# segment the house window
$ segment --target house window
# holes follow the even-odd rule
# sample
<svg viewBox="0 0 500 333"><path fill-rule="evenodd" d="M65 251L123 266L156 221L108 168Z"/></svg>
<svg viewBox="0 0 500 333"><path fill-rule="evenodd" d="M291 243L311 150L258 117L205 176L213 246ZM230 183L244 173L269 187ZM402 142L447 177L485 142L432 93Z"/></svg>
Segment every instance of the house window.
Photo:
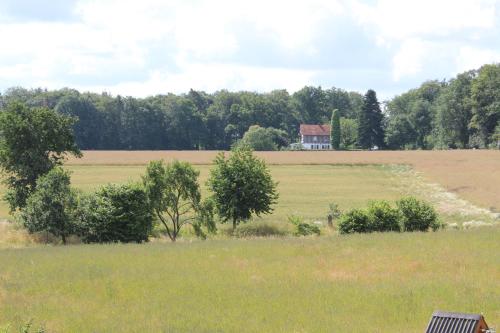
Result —
<svg viewBox="0 0 500 333"><path fill-rule="evenodd" d="M317 136L314 136L313 139L314 142L318 141L317 140Z"/></svg>

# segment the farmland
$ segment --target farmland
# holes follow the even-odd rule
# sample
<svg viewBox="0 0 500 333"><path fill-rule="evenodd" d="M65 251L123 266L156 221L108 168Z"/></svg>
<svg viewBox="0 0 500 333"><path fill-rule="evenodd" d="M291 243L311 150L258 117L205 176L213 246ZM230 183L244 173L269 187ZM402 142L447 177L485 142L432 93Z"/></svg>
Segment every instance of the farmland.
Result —
<svg viewBox="0 0 500 333"><path fill-rule="evenodd" d="M482 312L491 326L500 327L500 229L499 225L469 230L448 230L435 233L379 234L340 236L328 231L324 237L231 239L219 236L204 242L186 238L176 244L158 241L140 245L119 245L25 246L22 233L0 224L0 331L10 324L11 332L30 320L52 332L80 331L119 332L127 331L232 332L236 331L259 332L265 331L300 332L334 331L339 328L355 332L379 332L390 331L423 332L431 312L437 309L468 312ZM395 200L408 193L432 201L445 221L450 223L481 219L489 223L496 221L487 210L496 211L500 208L500 153L493 151L416 151L411 152L266 152L258 154L268 162L274 179L279 182L280 199L273 214L259 218L254 221L286 225L287 215L296 214L307 220L324 222L328 203L337 202L342 210L364 206L371 199ZM96 152L88 152L79 160L71 159L65 167L71 171L73 185L83 191L90 191L107 182L139 181L149 159L190 160L199 171L204 196L208 194L204 185L216 152ZM7 217L7 209L3 204L0 216ZM1 242L6 237L15 241Z"/></svg>
<svg viewBox="0 0 500 333"><path fill-rule="evenodd" d="M271 171L275 180L279 182L278 189L280 193L280 199L274 214L262 218L263 221L272 221L285 222L288 214L298 214L308 219L324 221L329 202L336 202L344 209L363 206L371 199L381 199L394 200L401 196L403 189L395 177L388 168L381 166L372 166L321 165L307 166L273 165ZM140 176L145 172L145 165L70 165L66 167L71 171L73 184L84 191L90 191L107 182L123 183L129 181L140 181ZM196 167L200 172L200 184L205 184L210 169L210 165L197 165ZM3 204L2 216L8 216L7 206ZM364 188L360 193L359 188Z"/></svg>
<svg viewBox="0 0 500 333"><path fill-rule="evenodd" d="M479 206L500 211L500 152L491 150L451 150L447 151L386 151L334 152L330 151L318 152L257 152L256 154L264 159L270 164L300 165L317 164L403 164L412 166L414 170L422 174L424 180L439 184L449 191ZM186 161L196 164L210 164L217 153L212 151L105 151L87 151L82 159L70 159L67 164L86 165L144 165L147 161L155 159L164 159L168 160L177 159Z"/></svg>

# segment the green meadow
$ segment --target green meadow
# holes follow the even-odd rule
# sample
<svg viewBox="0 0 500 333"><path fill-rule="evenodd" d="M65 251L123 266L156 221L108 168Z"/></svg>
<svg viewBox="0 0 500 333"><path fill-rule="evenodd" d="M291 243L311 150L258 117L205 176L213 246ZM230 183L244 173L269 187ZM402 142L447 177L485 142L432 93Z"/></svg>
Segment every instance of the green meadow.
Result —
<svg viewBox="0 0 500 333"><path fill-rule="evenodd" d="M6 249L0 251L0 327L11 326L11 332L16 332L19 325L32 320L35 326L43 325L47 332L376 332L423 332L432 312L437 309L468 312L482 312L490 326L500 327L500 227L490 227L466 231L443 231L435 233L378 234L308 238L220 240L134 245L84 245Z"/></svg>
<svg viewBox="0 0 500 333"><path fill-rule="evenodd" d="M279 182L278 189L280 193L280 198L273 214L262 218L263 221L284 222L289 214L295 214L312 221L326 219L326 214L329 202L335 202L343 209L363 206L371 199L383 199L394 200L399 198L404 189L389 167L384 166L370 165L271 165L270 168L274 179ZM130 181L140 181L140 177L145 171L145 165L73 165L65 167L72 172L72 182L75 187L85 191L91 191L108 182L119 183ZM210 165L195 165L200 172L200 184L204 186L209 173ZM8 218L8 206L3 202L0 208L0 217ZM205 189L203 194L208 195ZM3 186L0 193L4 192Z"/></svg>

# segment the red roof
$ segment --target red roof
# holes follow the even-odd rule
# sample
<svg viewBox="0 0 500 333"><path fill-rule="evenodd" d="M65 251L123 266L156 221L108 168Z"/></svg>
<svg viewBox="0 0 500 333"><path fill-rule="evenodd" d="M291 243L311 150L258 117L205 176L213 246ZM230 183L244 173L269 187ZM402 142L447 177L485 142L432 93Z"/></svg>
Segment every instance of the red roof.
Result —
<svg viewBox="0 0 500 333"><path fill-rule="evenodd" d="M301 124L300 127L300 134L303 135L326 136L330 136L330 126L328 125L311 125Z"/></svg>

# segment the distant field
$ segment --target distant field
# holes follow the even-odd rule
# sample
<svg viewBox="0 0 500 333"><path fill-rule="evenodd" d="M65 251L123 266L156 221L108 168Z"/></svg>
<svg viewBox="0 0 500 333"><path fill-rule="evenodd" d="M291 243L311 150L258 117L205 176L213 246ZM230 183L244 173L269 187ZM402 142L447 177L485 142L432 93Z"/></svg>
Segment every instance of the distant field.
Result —
<svg viewBox="0 0 500 333"><path fill-rule="evenodd" d="M452 231L433 233L355 235L342 237L234 240L222 240L136 245L95 245L60 247L44 247L0 250L0 327L11 323L14 333L19 325L33 319L35 325L44 324L48 332L367 332L423 332L432 312L439 309L443 310L483 313L489 325L500 329L500 227L491 227L470 231Z"/></svg>
<svg viewBox="0 0 500 333"><path fill-rule="evenodd" d="M329 202L336 202L343 209L364 206L370 199L381 199L394 200L400 197L404 189L396 178L387 167L381 166L309 165L273 165L269 167L275 180L279 182L278 189L280 193L280 198L275 211L272 215L264 216L261 220L268 221L285 222L289 214L296 214L310 220L325 220ZM108 182L121 183L129 181L139 181L141 176L145 171L145 165L70 165L66 167L72 172L72 182L76 187L85 191L90 191ZM197 165L196 168L200 170L200 184L204 187L211 165ZM8 213L7 207L4 203L0 208L0 216L6 217Z"/></svg>
<svg viewBox="0 0 500 333"><path fill-rule="evenodd" d="M484 150L457 150L453 151L382 151L336 152L332 151L322 152L262 152L256 153L271 164L407 164L412 166L416 171L421 172L427 181L438 183L448 190L477 205L500 212L500 151ZM68 164L105 164L123 164L142 165L151 160L162 158L168 160L176 159L188 161L197 164L210 164L217 152L209 151L85 151L83 159L71 159Z"/></svg>

